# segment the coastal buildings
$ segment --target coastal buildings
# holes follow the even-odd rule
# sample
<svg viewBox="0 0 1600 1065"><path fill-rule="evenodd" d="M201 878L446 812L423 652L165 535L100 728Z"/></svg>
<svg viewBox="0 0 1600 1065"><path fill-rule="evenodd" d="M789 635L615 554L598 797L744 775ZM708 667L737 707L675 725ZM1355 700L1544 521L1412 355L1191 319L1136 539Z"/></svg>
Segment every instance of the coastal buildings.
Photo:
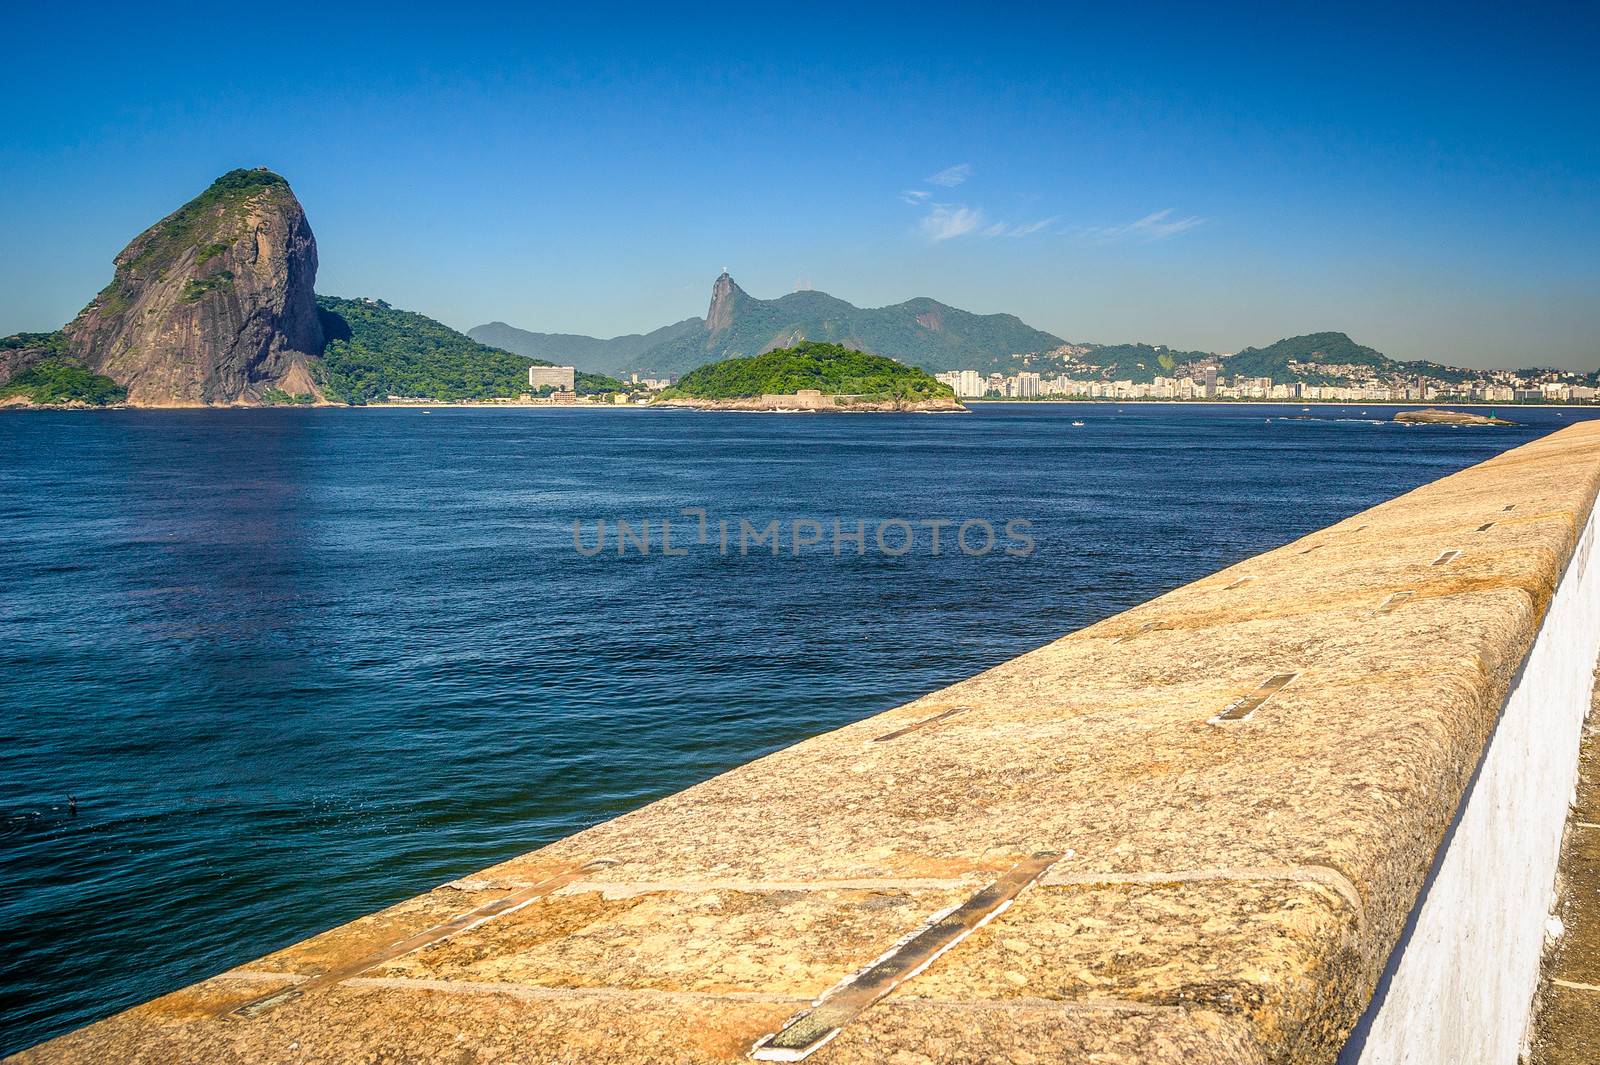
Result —
<svg viewBox="0 0 1600 1065"><path fill-rule="evenodd" d="M983 395L984 381L975 370L963 370L956 373L960 384L956 391L959 398L973 398Z"/></svg>
<svg viewBox="0 0 1600 1065"><path fill-rule="evenodd" d="M973 369L944 372L935 374L936 379L950 386L958 398L981 398L986 394L988 382Z"/></svg>
<svg viewBox="0 0 1600 1065"><path fill-rule="evenodd" d="M949 369L937 375L963 398L1020 399L1044 398L1364 402L1591 403L1600 399L1600 373L1540 367L1486 369L1428 361L1401 362L1355 343L1345 334L1330 333L1288 338L1264 349L1248 348L1232 354L1183 351L1159 345L1062 346L1048 351L1014 352L990 370ZM1523 353L1506 352L1506 361L1527 359Z"/></svg>
<svg viewBox="0 0 1600 1065"><path fill-rule="evenodd" d="M1543 371L1555 380L1537 380L1508 371L1486 371L1481 379L1455 382L1417 376L1391 382L1375 378L1344 384L1312 384L1304 382L1275 382L1271 376L1237 375L1230 379L1220 376L1214 366L1190 375L1156 376L1148 382L1078 378L1065 374L1047 375L1033 371L982 376L975 370L953 370L934 375L952 388L961 399L1090 399L1203 401L1207 400L1349 402L1449 402L1582 404L1600 401L1600 390L1592 385L1560 379L1561 371Z"/></svg>
<svg viewBox="0 0 1600 1065"><path fill-rule="evenodd" d="M535 390L546 387L559 391L571 392L575 391L576 371L574 366L551 366L531 365L528 370L528 384L530 389Z"/></svg>
<svg viewBox="0 0 1600 1065"><path fill-rule="evenodd" d="M641 386L651 391L658 391L663 390L676 384L678 380L678 374L668 374L661 377L655 377L634 372L629 375L631 383Z"/></svg>

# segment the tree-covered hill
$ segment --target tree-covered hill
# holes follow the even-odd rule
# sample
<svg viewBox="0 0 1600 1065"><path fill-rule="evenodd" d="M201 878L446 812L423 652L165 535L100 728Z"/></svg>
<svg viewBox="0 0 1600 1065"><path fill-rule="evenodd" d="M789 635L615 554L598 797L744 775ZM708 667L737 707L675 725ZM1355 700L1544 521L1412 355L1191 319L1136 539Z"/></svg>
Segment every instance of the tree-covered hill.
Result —
<svg viewBox="0 0 1600 1065"><path fill-rule="evenodd" d="M359 405L395 396L450 401L508 398L527 392L527 372L529 365L553 365L479 343L422 314L395 309L381 300L316 297L327 343L315 371L318 385L330 400ZM619 382L600 375L579 373L576 381L579 393L597 393L622 389Z"/></svg>
<svg viewBox="0 0 1600 1065"><path fill-rule="evenodd" d="M1301 382L1313 384L1343 383L1367 371L1373 376L1422 375L1445 381L1461 381L1471 376L1467 371L1429 361L1398 361L1371 347L1358 344L1343 332L1321 332L1282 339L1263 348L1246 348L1224 360L1224 373L1249 377L1271 377L1274 383ZM1341 374L1307 367L1361 367L1359 374ZM1291 363L1298 364L1300 369L1291 368Z"/></svg>
<svg viewBox="0 0 1600 1065"><path fill-rule="evenodd" d="M1146 384L1159 376L1174 376L1177 367L1211 358L1210 353L1195 351L1179 351L1142 343L1128 343L1112 345L1096 345L1081 359L1099 368L1097 376L1107 380L1128 380Z"/></svg>
<svg viewBox="0 0 1600 1065"><path fill-rule="evenodd" d="M952 390L920 369L883 357L828 343L806 342L748 357L728 359L698 368L683 377L676 386L663 392L659 398L728 399L791 394L812 388L825 394L906 399L953 398Z"/></svg>
<svg viewBox="0 0 1600 1065"><path fill-rule="evenodd" d="M1307 379L1308 374L1291 372L1290 363L1363 366L1380 371L1393 370L1397 364L1376 349L1355 343L1349 336L1341 332L1323 332L1282 339L1263 348L1248 347L1225 360L1226 373L1251 377L1271 377L1276 383Z"/></svg>

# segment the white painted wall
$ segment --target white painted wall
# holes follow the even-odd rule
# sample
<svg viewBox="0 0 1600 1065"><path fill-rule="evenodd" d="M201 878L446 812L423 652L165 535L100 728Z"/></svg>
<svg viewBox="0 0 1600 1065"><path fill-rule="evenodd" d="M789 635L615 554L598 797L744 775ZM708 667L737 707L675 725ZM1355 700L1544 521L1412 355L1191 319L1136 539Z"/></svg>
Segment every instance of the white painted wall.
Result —
<svg viewBox="0 0 1600 1065"><path fill-rule="evenodd" d="M1518 1060L1538 976L1547 915L1552 906L1560 842L1576 780L1580 734L1590 704L1592 676L1600 649L1600 564L1591 564L1597 518L1592 514L1520 674L1428 884L1369 1009L1339 1058L1342 1065L1512 1065Z"/></svg>

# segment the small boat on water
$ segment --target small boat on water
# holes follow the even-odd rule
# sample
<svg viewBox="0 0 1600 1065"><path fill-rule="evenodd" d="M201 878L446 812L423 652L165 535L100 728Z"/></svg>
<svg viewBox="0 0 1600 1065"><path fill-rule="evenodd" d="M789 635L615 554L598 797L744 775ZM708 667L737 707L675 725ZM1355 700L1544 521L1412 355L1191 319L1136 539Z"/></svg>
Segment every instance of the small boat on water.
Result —
<svg viewBox="0 0 1600 1065"><path fill-rule="evenodd" d="M1070 423L1072 427L1083 427L1085 423L1080 420L1074 420Z"/></svg>

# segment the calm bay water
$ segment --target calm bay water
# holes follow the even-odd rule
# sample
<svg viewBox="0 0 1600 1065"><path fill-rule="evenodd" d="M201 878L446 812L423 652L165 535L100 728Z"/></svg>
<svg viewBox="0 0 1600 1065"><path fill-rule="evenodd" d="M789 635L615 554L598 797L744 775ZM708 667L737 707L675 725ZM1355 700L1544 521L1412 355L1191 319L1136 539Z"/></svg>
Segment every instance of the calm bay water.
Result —
<svg viewBox="0 0 1600 1065"><path fill-rule="evenodd" d="M1390 409L1169 405L985 406L970 416L793 417L629 411L406 410L36 413L0 415L0 1037L0 1054L22 1047L572 832L804 737L881 710L1594 412L1515 410L1515 429L1414 428L1374 423ZM812 517L830 534L798 558L691 546L686 557L579 556L571 523L616 519L679 519L682 506L757 525ZM830 553L832 520L1030 520L1037 549L1027 558L917 549L898 557Z"/></svg>

